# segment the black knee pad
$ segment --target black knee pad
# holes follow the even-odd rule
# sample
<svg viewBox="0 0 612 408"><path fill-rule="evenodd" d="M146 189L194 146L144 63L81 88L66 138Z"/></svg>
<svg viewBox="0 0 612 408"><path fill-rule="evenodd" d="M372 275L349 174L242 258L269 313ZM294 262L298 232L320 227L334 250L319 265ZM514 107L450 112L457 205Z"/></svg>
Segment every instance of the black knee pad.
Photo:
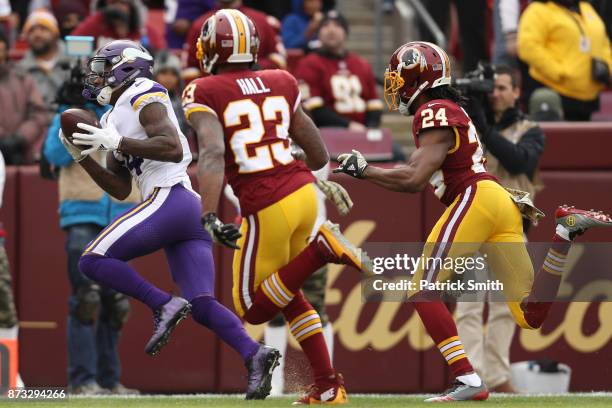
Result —
<svg viewBox="0 0 612 408"><path fill-rule="evenodd" d="M111 327L115 330L120 330L127 321L129 317L129 314L131 309L128 297L120 293L115 293L111 296L109 296L104 299L104 306L107 312L108 321Z"/></svg>
<svg viewBox="0 0 612 408"><path fill-rule="evenodd" d="M93 324L98 313L101 301L100 292L100 286L94 283L89 283L79 287L76 292L76 297L77 303L72 309L72 315L78 321L83 324Z"/></svg>

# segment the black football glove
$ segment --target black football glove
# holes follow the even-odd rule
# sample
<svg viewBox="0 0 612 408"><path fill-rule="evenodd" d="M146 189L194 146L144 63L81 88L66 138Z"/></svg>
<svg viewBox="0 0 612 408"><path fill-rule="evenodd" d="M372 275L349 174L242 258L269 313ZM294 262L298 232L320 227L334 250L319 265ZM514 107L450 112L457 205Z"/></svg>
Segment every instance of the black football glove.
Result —
<svg viewBox="0 0 612 408"><path fill-rule="evenodd" d="M215 213L209 213L202 216L201 222L206 231L210 234L214 241L221 244L234 249L241 249L235 242L243 235L239 232L239 228L233 224L225 224L219 220Z"/></svg>
<svg viewBox="0 0 612 408"><path fill-rule="evenodd" d="M363 174L368 165L367 161L359 151L353 150L352 149L352 153L345 153L338 156L339 167L333 170L333 173L345 173L351 176L359 179L363 178Z"/></svg>

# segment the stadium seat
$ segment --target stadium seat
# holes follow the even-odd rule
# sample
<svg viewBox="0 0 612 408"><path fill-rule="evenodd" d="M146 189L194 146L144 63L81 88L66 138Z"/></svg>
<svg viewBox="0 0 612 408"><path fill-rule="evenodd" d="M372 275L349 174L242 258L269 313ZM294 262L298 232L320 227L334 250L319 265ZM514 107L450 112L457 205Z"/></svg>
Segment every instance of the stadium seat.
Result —
<svg viewBox="0 0 612 408"><path fill-rule="evenodd" d="M612 121L612 91L608 90L609 91L602 92L600 96L600 108L598 112L594 112L591 119L594 121Z"/></svg>
<svg viewBox="0 0 612 408"><path fill-rule="evenodd" d="M612 161L609 153L612 149L612 139L610 135L612 131L612 122L544 122L540 124L544 131L546 138L545 150L540 163L540 168L546 170L597 170L612 169ZM577 146L571 149L570 146Z"/></svg>

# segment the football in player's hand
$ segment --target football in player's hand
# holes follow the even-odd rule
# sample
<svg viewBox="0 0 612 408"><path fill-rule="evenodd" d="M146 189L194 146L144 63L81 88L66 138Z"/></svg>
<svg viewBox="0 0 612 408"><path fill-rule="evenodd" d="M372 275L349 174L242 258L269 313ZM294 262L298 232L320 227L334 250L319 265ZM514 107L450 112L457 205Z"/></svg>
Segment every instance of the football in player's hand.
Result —
<svg viewBox="0 0 612 408"><path fill-rule="evenodd" d="M78 133L83 133L83 130L77 127L77 123L85 123L92 126L101 127L94 113L84 109L76 108L70 108L62 113L60 119L61 128L64 135L72 144L73 142L72 134L75 132ZM78 146L81 148L84 146Z"/></svg>

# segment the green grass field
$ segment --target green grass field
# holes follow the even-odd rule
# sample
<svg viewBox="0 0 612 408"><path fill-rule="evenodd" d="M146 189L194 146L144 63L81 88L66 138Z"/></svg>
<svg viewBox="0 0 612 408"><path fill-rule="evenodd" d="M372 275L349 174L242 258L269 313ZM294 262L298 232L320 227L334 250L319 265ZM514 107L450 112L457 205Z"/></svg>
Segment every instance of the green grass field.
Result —
<svg viewBox="0 0 612 408"><path fill-rule="evenodd" d="M165 396L114 397L85 398L73 397L68 400L52 402L25 402L21 401L11 402L4 400L0 402L4 406L23 404L28 407L70 407L77 408L112 407L116 408L131 407L200 407L223 408L258 407L265 408L288 407L295 399L291 397L271 398L264 401L244 401L242 396L234 395L217 395L203 394L201 395ZM573 394L561 396L507 396L495 395L485 402L453 403L449 405L466 407L473 406L492 406L496 408L529 407L569 407L573 408L592 407L612 407L612 393L594 393L592 394ZM382 407L386 408L401 407L432 407L431 403L422 402L426 396L420 395L361 395L349 395L350 401L348 406L370 408Z"/></svg>

